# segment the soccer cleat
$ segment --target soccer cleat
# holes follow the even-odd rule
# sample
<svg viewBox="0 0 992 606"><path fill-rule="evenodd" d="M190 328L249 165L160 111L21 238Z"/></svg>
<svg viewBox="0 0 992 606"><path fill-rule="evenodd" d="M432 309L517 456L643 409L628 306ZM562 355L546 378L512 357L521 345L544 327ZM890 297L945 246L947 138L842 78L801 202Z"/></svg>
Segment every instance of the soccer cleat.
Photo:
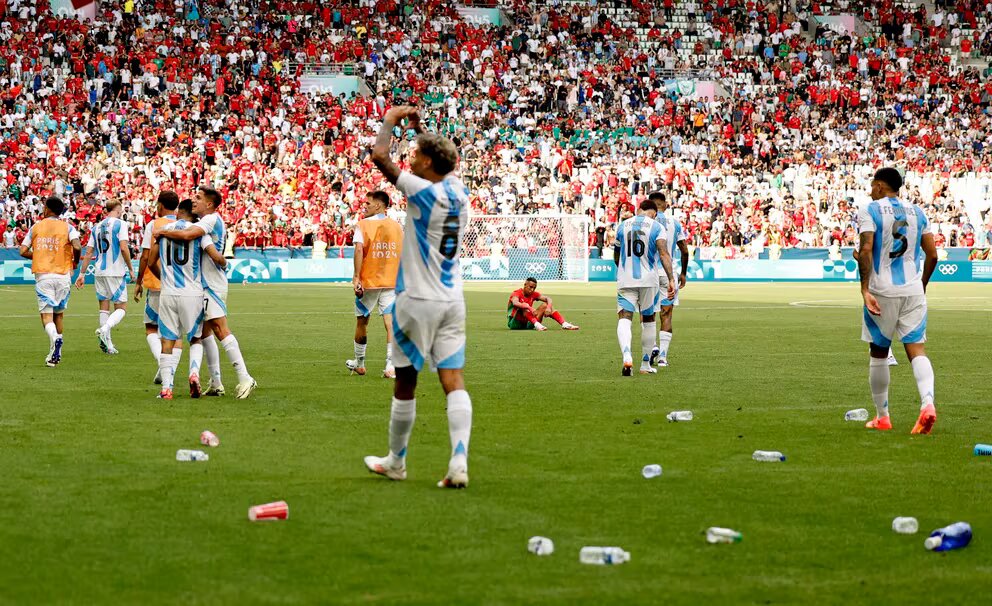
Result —
<svg viewBox="0 0 992 606"><path fill-rule="evenodd" d="M570 331L579 330L579 326L569 323L570 322L566 322L561 325L561 326L563 330L568 330Z"/></svg>
<svg viewBox="0 0 992 606"><path fill-rule="evenodd" d="M224 396L226 392L224 386L220 383L214 383L212 378L206 390L203 395L208 396Z"/></svg>
<svg viewBox="0 0 992 606"><path fill-rule="evenodd" d="M96 329L95 333L98 337L100 341L101 349L104 353L110 353L113 348L109 333L103 330L102 326L101 328Z"/></svg>
<svg viewBox="0 0 992 606"><path fill-rule="evenodd" d="M58 337L51 347L49 355L46 358L46 364L50 367L54 367L59 364L61 357L61 351L63 344L63 339Z"/></svg>
<svg viewBox="0 0 992 606"><path fill-rule="evenodd" d="M358 360L350 360L346 360L346 366L351 372L351 374L357 374L363 377L366 373L366 368L363 361L361 364Z"/></svg>
<svg viewBox="0 0 992 606"><path fill-rule="evenodd" d="M396 376L395 371L395 367L391 364L384 368L382 375L383 378L391 379L395 379Z"/></svg>
<svg viewBox="0 0 992 606"><path fill-rule="evenodd" d="M653 366L655 365L658 358L660 354L660 348L656 346L652 349L649 359L649 363Z"/></svg>
<svg viewBox="0 0 992 606"><path fill-rule="evenodd" d="M463 489L467 487L469 478L468 479L467 468L463 465L453 466L449 465L448 473L442 480L438 482L438 487L443 488Z"/></svg>
<svg viewBox="0 0 992 606"><path fill-rule="evenodd" d="M198 399L201 395L201 386L198 374L194 373L189 376L190 397L194 399Z"/></svg>
<svg viewBox="0 0 992 606"><path fill-rule="evenodd" d="M257 388L257 382L252 377L248 377L246 380L239 383L236 389L236 399L247 399L252 392Z"/></svg>
<svg viewBox="0 0 992 606"><path fill-rule="evenodd" d="M632 362L628 361L623 361L622 376L632 376Z"/></svg>
<svg viewBox="0 0 992 606"><path fill-rule="evenodd" d="M657 365L659 368L664 367L668 367L669 363L666 358L661 357L657 361Z"/></svg>
<svg viewBox="0 0 992 606"><path fill-rule="evenodd" d="M539 322L535 322L533 326L534 330L539 331L544 331L548 330L546 326Z"/></svg>
<svg viewBox="0 0 992 606"><path fill-rule="evenodd" d="M915 425L911 431L911 434L929 434L936 422L936 412L933 404L929 404L922 409Z"/></svg>
<svg viewBox="0 0 992 606"><path fill-rule="evenodd" d="M657 369L650 366L646 366L642 365L639 371L641 375L642 374L657 374Z"/></svg>
<svg viewBox="0 0 992 606"><path fill-rule="evenodd" d="M106 353L111 355L115 355L119 354L119 350L117 350L111 342L111 343L106 352Z"/></svg>
<svg viewBox="0 0 992 606"><path fill-rule="evenodd" d="M388 465L389 460L388 457L378 457L369 455L364 458L364 462L369 472L381 475L395 481L401 481L406 479L406 473L405 466L395 467Z"/></svg>
<svg viewBox="0 0 992 606"><path fill-rule="evenodd" d="M161 372L162 371L158 370L153 380L153 384L157 385L161 385L162 383Z"/></svg>
<svg viewBox="0 0 992 606"><path fill-rule="evenodd" d="M169 400L173 400L173 390L169 389L163 388L160 392L157 397L158 399Z"/></svg>
<svg viewBox="0 0 992 606"><path fill-rule="evenodd" d="M894 355L890 354L887 359L887 362L888 366L894 366L898 365L898 362Z"/></svg>
<svg viewBox="0 0 992 606"><path fill-rule="evenodd" d="M873 420L866 423L865 428L874 429L882 431L887 431L893 428L890 417L880 417L876 416Z"/></svg>

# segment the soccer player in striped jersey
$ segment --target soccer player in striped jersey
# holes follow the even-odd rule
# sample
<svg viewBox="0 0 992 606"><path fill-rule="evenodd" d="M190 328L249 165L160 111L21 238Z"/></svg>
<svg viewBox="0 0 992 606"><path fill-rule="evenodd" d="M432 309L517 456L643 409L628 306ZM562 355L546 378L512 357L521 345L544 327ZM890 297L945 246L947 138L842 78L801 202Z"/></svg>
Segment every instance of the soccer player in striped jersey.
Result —
<svg viewBox="0 0 992 606"><path fill-rule="evenodd" d="M70 275L80 255L80 235L74 227L58 218L65 212L65 204L60 198L52 196L46 199L43 219L35 223L27 233L19 249L20 256L32 260L32 269L35 279L40 316L43 327L50 340L50 349L45 361L50 368L60 363L64 340L63 335L63 316L68 303L71 288Z"/></svg>
<svg viewBox="0 0 992 606"><path fill-rule="evenodd" d="M203 235L195 240L169 240L163 237L155 241L150 249L148 267L161 279L161 291L159 305L159 330L162 342L162 353L159 360L162 389L157 397L171 400L173 396L173 383L179 355L173 352L175 343L185 338L190 344L190 367L189 384L191 397L198 398L200 394L199 369L203 354L203 347L199 344L203 322L205 305L202 268L204 263L201 252L206 251L211 261L224 268L226 261L214 246L210 236ZM163 227L162 234L189 228L193 219L191 201L180 202L177 212L178 221Z"/></svg>
<svg viewBox="0 0 992 606"><path fill-rule="evenodd" d="M226 301L228 293L228 280L224 265L207 261L203 268L206 302L205 306L203 347L211 377L205 396L222 396L225 392L221 379L219 352L215 336L223 347L239 379L236 389L236 398L245 399L257 388L257 382L249 373L237 339L228 327ZM164 238L180 241L193 241L205 235L210 236L219 251L224 251L226 239L226 226L218 211L223 202L221 194L215 189L200 187L193 202L193 210L200 221L185 228L161 233Z"/></svg>
<svg viewBox="0 0 992 606"><path fill-rule="evenodd" d="M859 211L860 250L858 257L862 294L864 302L862 339L870 344L869 382L877 416L865 426L871 429L892 430L888 402L890 374L887 357L893 339L898 338L903 344L912 367L921 401L920 413L911 434L929 434L936 421L934 398L934 371L925 351L927 316L926 287L937 264L937 251L928 219L920 208L897 197L904 180L896 169L887 167L877 170L871 183L871 202Z"/></svg>
<svg viewBox="0 0 992 606"><path fill-rule="evenodd" d="M156 364L156 372L154 384L161 384L161 376L158 367L161 354L161 336L158 331L161 282L148 267L148 259L153 240L152 232L176 221L175 213L180 201L178 195L172 191L162 191L159 195L155 219L149 222L145 227L141 246L142 250L139 265L134 301L138 303L144 289L146 297L144 315L147 342ZM179 352L175 357L181 357L181 342L177 342L174 352Z"/></svg>
<svg viewBox="0 0 992 606"><path fill-rule="evenodd" d="M632 376L632 320L634 313L640 313L642 329L642 359L640 374L653 374L658 371L650 365L650 356L655 344L656 334L655 314L660 301L659 284L659 267L664 268L661 274L661 286L667 289L667 297L672 300L675 295L671 261L668 250L664 217L661 222L656 221L657 205L652 199L646 199L640 203L638 214L622 222L618 228L614 248L614 260L617 266L618 308L618 321L617 334L623 361L622 376Z"/></svg>
<svg viewBox="0 0 992 606"><path fill-rule="evenodd" d="M389 454L384 457L368 456L363 459L368 470L395 480L405 480L407 446L416 415L415 391L419 374L426 360L437 370L442 388L446 394L451 450L447 473L437 486L463 489L468 483L467 459L472 422L472 403L464 385L463 369L465 361L465 310L459 257L469 209L468 190L455 173L458 163L458 149L447 138L422 132L416 107L391 107L385 114L373 151L373 161L384 176L407 197L406 242L402 250L397 280L393 324L394 339L399 350L394 352L396 378L389 425ZM408 118L408 127L419 133L410 162L410 172L400 170L390 157L390 147L394 129Z"/></svg>
<svg viewBox="0 0 992 606"><path fill-rule="evenodd" d="M92 228L88 242L80 264L82 268L75 283L77 288L83 288L85 276L90 260L94 259L95 288L99 309L100 326L96 331L101 349L104 353L117 355L118 351L113 344L111 330L125 318L128 294L124 277L127 272L132 282L135 282L135 274L132 266L129 246L129 227L120 217L124 211L121 201L113 200L106 204L107 217ZM109 311L112 303L115 311Z"/></svg>
<svg viewBox="0 0 992 606"><path fill-rule="evenodd" d="M666 227L666 234L665 238L668 246L669 257L674 261L676 249L681 253L681 271L675 284L675 296L673 300L663 296L659 305L661 317L659 325L658 339L651 355L652 364L656 359L658 367L668 367L668 354L673 336L673 315L674 307L679 305L678 293L686 285L689 256L688 248L685 242L686 238L685 231L675 219L665 214L669 204L665 195L660 192L655 192L648 197L658 205L658 215ZM659 268L659 284L664 284L664 268Z"/></svg>
<svg viewBox="0 0 992 606"><path fill-rule="evenodd" d="M890 345L889 351L888 349L887 364L890 366L898 366L898 361L895 357ZM860 254L859 248L855 247L852 252L852 256L857 263L858 263ZM858 210L859 216L862 209L860 207Z"/></svg>

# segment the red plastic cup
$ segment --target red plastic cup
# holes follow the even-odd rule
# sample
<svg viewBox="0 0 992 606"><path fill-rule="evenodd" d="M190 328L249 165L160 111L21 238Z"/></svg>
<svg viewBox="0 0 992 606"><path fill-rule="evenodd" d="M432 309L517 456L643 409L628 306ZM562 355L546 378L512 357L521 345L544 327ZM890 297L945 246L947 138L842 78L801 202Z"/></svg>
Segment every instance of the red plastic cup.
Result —
<svg viewBox="0 0 992 606"><path fill-rule="evenodd" d="M288 519L288 504L284 501L280 501L250 507L248 516L250 521L283 520Z"/></svg>
<svg viewBox="0 0 992 606"><path fill-rule="evenodd" d="M212 447L215 447L219 445L219 439L212 431L206 430L201 433L200 438L201 444Z"/></svg>

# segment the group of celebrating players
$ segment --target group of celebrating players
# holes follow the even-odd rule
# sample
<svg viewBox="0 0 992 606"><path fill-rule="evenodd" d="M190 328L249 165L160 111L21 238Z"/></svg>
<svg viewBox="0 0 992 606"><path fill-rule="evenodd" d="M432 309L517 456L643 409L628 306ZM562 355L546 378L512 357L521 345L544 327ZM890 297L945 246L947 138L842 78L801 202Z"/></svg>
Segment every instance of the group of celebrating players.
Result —
<svg viewBox="0 0 992 606"><path fill-rule="evenodd" d="M468 191L455 172L459 158L455 144L442 136L424 132L415 107L401 106L387 110L371 156L379 171L408 199L405 230L385 214L391 199L384 191L372 192L366 201L365 216L356 229L353 285L357 322L354 343L355 357L345 364L354 373L366 375L367 324L376 307L386 324L387 346L383 376L394 379L387 456L365 456L367 470L394 480L405 480L407 448L416 416L415 387L426 360L437 371L446 398L451 454L441 487L462 488L468 485L468 450L472 424L472 401L465 387L465 310L459 256L468 214ZM191 397L200 396L199 369L205 352L211 377L205 395L223 395L217 338L238 374L237 398L247 398L257 386L226 323L227 276L222 252L226 233L217 211L222 197L214 189L200 188L194 200L180 200L174 192L160 193L156 219L146 226L138 275L133 274L118 203L108 204L107 217L92 229L76 283L81 288L86 265L93 257L101 323L96 332L103 352L116 354L110 332L126 315L125 272L138 282L135 301L146 291L145 320L148 343L158 365L159 398L171 399L183 339L190 344L189 379ZM935 422L933 369L925 353L927 310L925 288L936 265L936 250L927 219L919 208L897 199L903 178L894 168L882 168L872 180L872 201L859 214L861 244L857 254L864 302L863 339L870 343L869 381L877 415L867 426L880 431L892 428L888 407L889 351L893 337L903 341L920 391L921 411L912 433L929 433ZM632 322L635 313L641 316L641 374L656 374L655 364L666 367L672 339L672 311L687 280L688 253L681 225L666 215L666 196L655 192L641 202L636 215L623 221L618 228L613 257L617 266L618 338L622 360L621 376L633 375ZM81 252L79 232L60 218L66 205L56 197L47 199L44 219L33 226L22 244L21 255L32 260L42 322L50 341L47 365L59 364L63 346L63 317L69 297L70 276ZM529 278L507 301L508 328L547 330L541 321L550 316L566 330L577 330L536 287L537 279ZM389 156L395 128L404 123L418 134L405 172ZM681 272L675 277L672 258L681 251ZM404 232L413 244L403 245Z"/></svg>

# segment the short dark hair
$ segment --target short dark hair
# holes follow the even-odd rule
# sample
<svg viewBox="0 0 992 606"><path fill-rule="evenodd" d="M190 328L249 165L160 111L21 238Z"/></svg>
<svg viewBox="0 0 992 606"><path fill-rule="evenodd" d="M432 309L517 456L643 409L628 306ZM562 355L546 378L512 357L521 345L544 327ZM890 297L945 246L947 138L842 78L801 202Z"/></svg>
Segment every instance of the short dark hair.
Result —
<svg viewBox="0 0 992 606"><path fill-rule="evenodd" d="M388 194L381 190L377 190L367 194L367 197L377 200L383 203L387 208L390 206L391 200Z"/></svg>
<svg viewBox="0 0 992 606"><path fill-rule="evenodd" d="M657 205L654 200L650 198L644 200L640 203L639 208L642 211L653 211L657 212Z"/></svg>
<svg viewBox="0 0 992 606"><path fill-rule="evenodd" d="M537 279L534 277L528 277L525 279L525 283L531 282L535 284L536 286L537 282Z"/></svg>
<svg viewBox="0 0 992 606"><path fill-rule="evenodd" d="M880 181L886 184L894 191L898 191L903 186L903 179L898 170L892 167L886 167L878 170L874 176L874 180Z"/></svg>
<svg viewBox="0 0 992 606"><path fill-rule="evenodd" d="M650 200L666 202L666 197L664 193L655 191L648 196L649 201Z"/></svg>
<svg viewBox="0 0 992 606"><path fill-rule="evenodd" d="M111 200L106 203L105 208L106 212L109 213L113 211L118 207L122 206L122 202L119 200Z"/></svg>
<svg viewBox="0 0 992 606"><path fill-rule="evenodd" d="M191 215L193 214L192 204L192 200L186 199L178 203L177 210Z"/></svg>
<svg viewBox="0 0 992 606"><path fill-rule="evenodd" d="M65 212L66 206L62 199L56 196L50 196L45 203L46 208L57 216L61 216Z"/></svg>
<svg viewBox="0 0 992 606"><path fill-rule="evenodd" d="M211 204L216 208L220 206L223 202L221 194L217 190L207 187L199 187L200 190Z"/></svg>
<svg viewBox="0 0 992 606"><path fill-rule="evenodd" d="M453 142L442 136L432 133L421 133L416 139L418 150L431 160L433 171L439 175L444 176L453 171L458 162L458 152Z"/></svg>
<svg viewBox="0 0 992 606"><path fill-rule="evenodd" d="M179 204L180 200L176 192L168 190L160 192L157 203L167 210L175 211Z"/></svg>

